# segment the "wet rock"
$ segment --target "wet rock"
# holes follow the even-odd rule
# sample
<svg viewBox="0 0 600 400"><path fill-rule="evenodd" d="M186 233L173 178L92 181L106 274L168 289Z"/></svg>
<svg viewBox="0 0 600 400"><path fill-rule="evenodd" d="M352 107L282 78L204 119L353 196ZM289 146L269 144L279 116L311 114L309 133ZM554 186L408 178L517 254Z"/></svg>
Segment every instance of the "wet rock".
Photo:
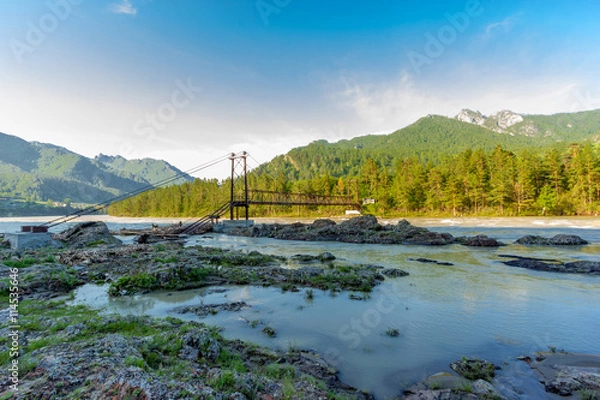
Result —
<svg viewBox="0 0 600 400"><path fill-rule="evenodd" d="M536 363L531 364L531 367L539 373L541 377L540 379L544 385L547 392L558 394L562 396L570 396L578 391L585 390L593 392L600 392L600 356L596 355L573 354L561 353L544 353L544 358Z"/></svg>
<svg viewBox="0 0 600 400"><path fill-rule="evenodd" d="M181 314L188 313L193 313L201 317L206 316L210 314L215 314L220 311L236 312L246 308L251 308L246 302L242 301L233 302L220 304L213 304L193 306L183 306L173 309L173 311Z"/></svg>
<svg viewBox="0 0 600 400"><path fill-rule="evenodd" d="M409 273L401 269L395 268L388 268L383 270L380 272L386 276L395 278L398 277L402 277L407 276L410 274Z"/></svg>
<svg viewBox="0 0 600 400"><path fill-rule="evenodd" d="M78 248L95 245L119 245L123 243L111 234L105 223L97 221L92 221L78 224L60 233L53 235L53 239L58 240L64 243L69 247Z"/></svg>
<svg viewBox="0 0 600 400"><path fill-rule="evenodd" d="M266 326L262 329L262 332L266 334L267 336L272 337L276 337L276 333L274 329L272 327Z"/></svg>
<svg viewBox="0 0 600 400"><path fill-rule="evenodd" d="M328 252L323 252L317 256L319 260L323 262L326 261L332 261L336 259L336 258L332 253Z"/></svg>
<svg viewBox="0 0 600 400"><path fill-rule="evenodd" d="M457 239L458 242L465 246L480 247L496 247L505 246L505 244L493 238L491 238L485 235L478 235L471 237L462 237Z"/></svg>
<svg viewBox="0 0 600 400"><path fill-rule="evenodd" d="M550 239L535 235L527 235L520 238L515 242L516 244L527 245L532 245L549 246L553 245L558 246L567 246L584 245L589 243L580 237L576 235L559 234L549 238Z"/></svg>
<svg viewBox="0 0 600 400"><path fill-rule="evenodd" d="M513 258L513 260L507 261L502 261L505 265L529 269L543 271L565 273L572 273L596 275L600 275L600 261L577 261L564 263L558 260L550 259L542 259L529 257L525 257L513 255L499 255L500 257L509 258Z"/></svg>
<svg viewBox="0 0 600 400"><path fill-rule="evenodd" d="M560 246L585 245L589 243L580 237L576 235L559 234L549 239L550 244Z"/></svg>
<svg viewBox="0 0 600 400"><path fill-rule="evenodd" d="M415 259L411 258L409 258L406 260L413 261L414 261L422 263L432 263L437 265L448 266L452 266L455 264L448 262L442 262L435 260L424 258L419 258Z"/></svg>
<svg viewBox="0 0 600 400"><path fill-rule="evenodd" d="M428 231L428 232L421 233L406 239L402 242L406 244L420 245L437 246L441 246L451 244L455 242L455 238L451 235L447 233L443 233L433 232Z"/></svg>

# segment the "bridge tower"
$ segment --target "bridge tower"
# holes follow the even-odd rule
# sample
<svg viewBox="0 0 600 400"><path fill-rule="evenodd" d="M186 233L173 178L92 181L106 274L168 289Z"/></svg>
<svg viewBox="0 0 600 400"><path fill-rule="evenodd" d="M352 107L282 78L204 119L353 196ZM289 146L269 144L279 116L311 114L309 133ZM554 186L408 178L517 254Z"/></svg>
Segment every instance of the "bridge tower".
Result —
<svg viewBox="0 0 600 400"><path fill-rule="evenodd" d="M230 200L229 206L230 214L230 220L239 219L239 210L241 207L244 211L245 220L248 220L248 212L249 206L248 191L247 168L247 159L248 153L244 151L240 153L231 153L229 158L231 162ZM240 195L236 196L236 177L238 182L241 180L243 193Z"/></svg>

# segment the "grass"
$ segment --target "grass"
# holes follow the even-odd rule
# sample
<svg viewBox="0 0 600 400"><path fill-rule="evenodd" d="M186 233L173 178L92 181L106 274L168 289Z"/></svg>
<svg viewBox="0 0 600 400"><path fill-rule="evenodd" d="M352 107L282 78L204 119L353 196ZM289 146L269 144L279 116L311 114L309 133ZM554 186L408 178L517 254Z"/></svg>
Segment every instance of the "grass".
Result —
<svg viewBox="0 0 600 400"><path fill-rule="evenodd" d="M266 366L264 370L264 375L268 377L276 380L280 380L286 378L286 377L293 378L296 376L296 372L293 366L288 365L284 365L273 363Z"/></svg>
<svg viewBox="0 0 600 400"><path fill-rule="evenodd" d="M464 381L457 385L456 389L459 391L467 393L473 393L473 387L471 382L469 381Z"/></svg>
<svg viewBox="0 0 600 400"><path fill-rule="evenodd" d="M208 384L214 389L218 391L233 390L236 383L236 379L233 371L223 371L219 376L208 381Z"/></svg>
<svg viewBox="0 0 600 400"><path fill-rule="evenodd" d="M136 274L121 277L115 282L111 283L108 293L112 296L118 296L125 292L126 294L138 292L142 289L152 289L156 287L157 283L157 278L150 274L144 272Z"/></svg>
<svg viewBox="0 0 600 400"><path fill-rule="evenodd" d="M13 260L9 259L7 260L3 260L1 263L8 267L13 268L25 268L35 264L39 262L34 258L23 258L25 259L17 260Z"/></svg>
<svg viewBox="0 0 600 400"><path fill-rule="evenodd" d="M134 366L142 369L146 369L146 364L144 360L144 359L137 357L129 355L128 357L127 355L124 361L124 364L130 366Z"/></svg>

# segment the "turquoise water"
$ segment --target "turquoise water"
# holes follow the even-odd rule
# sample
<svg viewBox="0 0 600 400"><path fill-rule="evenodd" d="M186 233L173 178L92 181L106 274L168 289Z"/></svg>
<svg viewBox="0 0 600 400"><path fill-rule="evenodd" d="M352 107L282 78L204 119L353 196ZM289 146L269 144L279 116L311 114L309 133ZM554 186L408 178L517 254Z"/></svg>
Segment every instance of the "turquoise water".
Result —
<svg viewBox="0 0 600 400"><path fill-rule="evenodd" d="M284 350L290 346L313 349L324 355L339 369L342 380L382 398L400 394L403 388L436 372L449 371L448 364L464 356L485 358L500 365L508 361L500 375L524 392L515 398L543 398L542 389L523 378L524 364L513 362L516 356L554 347L570 351L600 354L600 277L532 271L506 266L499 262L498 254L511 254L571 261L581 259L600 260L600 227L595 219L526 220L512 226L509 220L480 220L463 221L421 220L421 225L458 235L483 233L509 243L526 233L551 236L557 233L575 233L590 241L591 245L574 248L552 248L511 245L497 249L475 249L457 245L438 247L411 246L361 245L328 242L318 243L235 237L211 234L191 239L189 245L205 245L290 256L298 253L313 254L329 251L342 260L401 268L411 273L408 277L387 280L376 288L367 301L350 300L345 292L333 297L327 292L315 290L312 302L306 299L303 293L284 293L275 288L243 287L225 287L169 293L154 293L110 300L106 294L106 287L87 285L77 290L75 301L111 311L158 316L170 315L222 326L226 337L243 339ZM189 314L177 314L172 310L180 305L217 304L238 300L246 301L250 307L239 312L222 312L202 318ZM453 263L453 267L419 263L409 260L418 256ZM277 331L276 338L269 338L260 331L266 324ZM384 333L389 328L399 329L400 337L391 338Z"/></svg>

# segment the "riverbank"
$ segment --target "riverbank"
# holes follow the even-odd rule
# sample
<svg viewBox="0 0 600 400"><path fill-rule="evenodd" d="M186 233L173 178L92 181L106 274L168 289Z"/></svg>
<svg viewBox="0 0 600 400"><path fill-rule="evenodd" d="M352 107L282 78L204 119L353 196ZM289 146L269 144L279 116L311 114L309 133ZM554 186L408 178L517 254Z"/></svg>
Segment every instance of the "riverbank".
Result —
<svg viewBox="0 0 600 400"><path fill-rule="evenodd" d="M109 247L97 244L87 248L59 250L51 252L25 253L10 260L23 262L13 266L19 268L28 298L37 300L26 300L35 302L41 299L54 299L62 293L68 295L69 291L90 282L107 282L113 290L113 298L123 298L132 297L132 293L142 293L166 290L180 290L192 287L213 287L231 284L258 286L266 285L281 292L299 291L295 296L309 300L311 293L317 300L318 304L322 304L328 292L333 295L343 293L341 297L359 306L365 305L367 310L377 306L381 300L378 293L381 286L393 284L412 289L414 280L406 281L410 276L395 278L389 277L380 271L392 268L384 263L383 268L338 256L338 250L332 250L333 254L328 255L323 252L311 252L299 257L287 256L265 252L253 252L252 247L248 247L245 251L235 251L203 246L192 246L185 248L177 244L161 244L149 246L141 246L137 245ZM177 380L173 382L157 380L144 356L148 351L143 347L135 347L140 343L151 341L159 342L166 340L151 333L145 336L139 332L129 333L124 329L121 333L101 331L102 336L94 336L103 347L109 346L103 338L110 334L122 335L127 341L131 335L133 342L119 345L136 355L135 348L148 366L141 365L139 360L130 359L119 364L119 359L109 359L119 365L117 374L135 368L135 362L145 372L144 379L149 379L159 387L163 384L167 387L178 384ZM71 319L63 321L65 326L50 324L37 331L39 336L28 337L28 343L35 342L43 335L52 334L52 339L48 345L42 346L36 356L42 353L52 354L59 358L59 353L53 354L55 341L62 340L66 327L80 322ZM214 314L238 314L237 308L256 307L249 302L245 305L237 302L232 298L219 307L197 307L183 311L188 314L205 315L209 317ZM384 337L392 345L401 347L410 333L405 326L399 325L399 337L392 337L394 326L390 319L391 326L382 325L378 327L380 337ZM280 335L278 322L274 320L267 326L258 322L257 333L269 339L271 330L262 328L271 327L276 336ZM344 287L345 284L364 283L365 279L355 279L355 275L373 277L371 288L375 293L353 286ZM122 317L100 315L98 325L109 325L114 327L114 321L128 320ZM25 311L35 318L44 318L42 306L29 307L25 301ZM60 353L88 348L93 343L85 344L78 340L74 348L56 347ZM235 369L225 368L225 374L230 383L231 373L235 380L239 379L243 380L247 377ZM404 305L396 307L396 312L400 310L404 313L422 312L416 304L407 304L406 311ZM362 357L368 362L370 352L369 345L365 338L361 338L362 346ZM133 320L132 324L149 325L149 333L153 328L154 320L142 318ZM70 314L67 309L57 306L57 314L52 316L53 320L61 321L59 313ZM245 367L248 373L262 376L256 371L257 365L249 363ZM317 276L333 274L331 278L324 280L310 281L313 273ZM455 388L454 395L468 395L469 385L464 385L464 393ZM35 375L39 362L34 360L36 368L26 367L26 371ZM84 308L77 312L95 316L95 311ZM166 327L180 336L177 326L170 325ZM169 354L158 355L166 358L165 365L170 362L179 365L169 358ZM131 377L133 382L141 382L134 379L137 375L130 372L122 376ZM293 363L294 375L300 380L301 374ZM215 339L219 345L226 348L227 344L219 339ZM276 394L273 398L285 398L283 391ZM342 377L342 380L352 384L355 380ZM211 368L221 368L219 364L207 364ZM127 394L136 389L125 388L123 393ZM68 364L76 359L60 359ZM246 363L246 352L239 356ZM285 378L293 383L295 378L289 378L290 372ZM353 294L357 297L356 301L348 298ZM33 348L45 344L42 342L34 344ZM94 371L83 370L86 372L96 376ZM204 386L217 390L203 381ZM446 265L433 264L438 269ZM327 386L326 394L333 389ZM105 372L109 366L102 364ZM27 328L32 330L37 327L33 325ZM42 382L54 375L42 378ZM24 366L30 365L26 358ZM377 274L381 275L382 280L376 278ZM401 395L401 390L396 390L397 395ZM279 353L285 355L289 349ZM193 329L186 325L184 330ZM286 382L274 380L283 385ZM340 299L330 301L340 303ZM367 315L360 311L357 315ZM102 350L92 350L101 354ZM299 350L292 345L292 350ZM421 328L419 334L425 333ZM248 324L252 324L253 320L249 320ZM390 336L386 333L390 328ZM100 390L107 389L103 385ZM323 359L330 366L329 361ZM215 275L211 275L214 269Z"/></svg>

